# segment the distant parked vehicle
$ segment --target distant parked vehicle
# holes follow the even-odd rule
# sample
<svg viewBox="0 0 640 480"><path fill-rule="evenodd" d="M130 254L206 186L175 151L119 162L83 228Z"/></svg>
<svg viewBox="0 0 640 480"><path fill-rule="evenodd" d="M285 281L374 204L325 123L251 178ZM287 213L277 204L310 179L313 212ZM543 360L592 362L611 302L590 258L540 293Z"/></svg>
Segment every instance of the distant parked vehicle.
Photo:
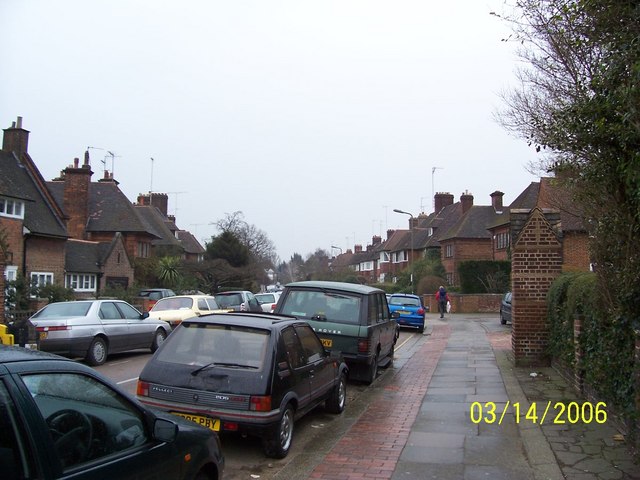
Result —
<svg viewBox="0 0 640 480"><path fill-rule="evenodd" d="M287 284L278 302L274 313L290 315L309 322L327 349L341 351L348 365L350 378L372 383L377 376L379 366L384 367L391 365L393 360L395 344L398 337L398 323L391 317L384 290L367 286L340 282L318 281L303 281Z"/></svg>
<svg viewBox="0 0 640 480"><path fill-rule="evenodd" d="M261 293L255 294L256 299L264 312L273 313L276 306L278 300L281 295L281 292L270 292L266 293Z"/></svg>
<svg viewBox="0 0 640 480"><path fill-rule="evenodd" d="M244 311L263 312L263 310L252 292L248 291L228 291L214 294L216 301L221 309L231 309L235 311Z"/></svg>
<svg viewBox="0 0 640 480"><path fill-rule="evenodd" d="M512 297L512 292L506 292L501 301L500 310L500 321L503 326L508 322L511 323L512 321L512 303L511 305Z"/></svg>
<svg viewBox="0 0 640 480"><path fill-rule="evenodd" d="M409 327L416 328L419 333L423 333L425 324L425 317L426 309L423 304L420 296L411 294L392 294L388 300L389 304L389 308L391 313L401 327Z"/></svg>
<svg viewBox="0 0 640 480"><path fill-rule="evenodd" d="M236 432L261 438L265 455L281 459L286 456L291 446L295 421L322 403L330 413L342 413L346 403L347 367L338 352L329 352L324 349L318 337L306 322L264 313L235 313L211 314L183 321L146 365L140 374L137 389L137 398L144 403L186 418L219 432Z"/></svg>
<svg viewBox="0 0 640 480"><path fill-rule="evenodd" d="M161 299L167 297L176 295L174 291L170 289L156 288L151 288L147 289L143 289L139 291L137 296L141 298L146 299L148 303L148 308L151 309L156 302Z"/></svg>
<svg viewBox="0 0 640 480"><path fill-rule="evenodd" d="M34 314L30 319L38 334L40 350L75 357L82 357L91 365L102 365L109 354L137 349L151 349L152 353L162 344L172 329L167 322L148 318L148 313L143 314L126 302L118 300L87 300L50 303Z"/></svg>
<svg viewBox="0 0 640 480"><path fill-rule="evenodd" d="M182 321L188 318L223 310L220 310L214 297L210 295L181 295L179 296L165 297L157 302L149 312L149 318L166 321L174 328Z"/></svg>

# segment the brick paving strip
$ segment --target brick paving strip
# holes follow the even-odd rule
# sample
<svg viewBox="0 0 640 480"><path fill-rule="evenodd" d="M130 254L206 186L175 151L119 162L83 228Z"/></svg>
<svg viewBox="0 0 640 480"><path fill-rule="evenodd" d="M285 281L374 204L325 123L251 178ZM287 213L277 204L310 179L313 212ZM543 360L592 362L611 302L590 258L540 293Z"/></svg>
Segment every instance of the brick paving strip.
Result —
<svg viewBox="0 0 640 480"><path fill-rule="evenodd" d="M322 463L315 468L309 478L328 480L390 479L409 436L411 428L417 416L438 361L446 346L452 330L448 325L435 325L429 338L402 368L382 393L327 455Z"/></svg>

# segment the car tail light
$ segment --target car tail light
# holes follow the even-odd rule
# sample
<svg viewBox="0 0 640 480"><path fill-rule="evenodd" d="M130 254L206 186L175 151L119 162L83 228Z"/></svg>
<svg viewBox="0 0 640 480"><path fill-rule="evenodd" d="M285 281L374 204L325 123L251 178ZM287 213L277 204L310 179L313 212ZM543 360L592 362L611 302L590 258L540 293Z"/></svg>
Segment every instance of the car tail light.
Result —
<svg viewBox="0 0 640 480"><path fill-rule="evenodd" d="M146 382L142 381L138 381L137 384L137 389L136 391L137 395L142 396L148 397L149 395L149 384Z"/></svg>
<svg viewBox="0 0 640 480"><path fill-rule="evenodd" d="M250 401L250 411L257 411L266 412L271 410L271 396L251 396Z"/></svg>
<svg viewBox="0 0 640 480"><path fill-rule="evenodd" d="M425 314L425 310L423 308L419 308L417 311L418 316L419 315L423 315Z"/></svg>
<svg viewBox="0 0 640 480"><path fill-rule="evenodd" d="M223 422L222 427L223 430L230 431L237 431L238 429L238 424L234 422Z"/></svg>
<svg viewBox="0 0 640 480"><path fill-rule="evenodd" d="M361 353L368 353L370 349L370 346L369 339L362 339L358 341L358 352Z"/></svg>
<svg viewBox="0 0 640 480"><path fill-rule="evenodd" d="M271 305L271 312L274 312L275 309L277 304L275 304L275 303Z"/></svg>
<svg viewBox="0 0 640 480"><path fill-rule="evenodd" d="M67 326L66 325L62 326L49 326L45 327L41 326L42 327L36 327L36 331L41 332L62 331L71 330L71 326Z"/></svg>

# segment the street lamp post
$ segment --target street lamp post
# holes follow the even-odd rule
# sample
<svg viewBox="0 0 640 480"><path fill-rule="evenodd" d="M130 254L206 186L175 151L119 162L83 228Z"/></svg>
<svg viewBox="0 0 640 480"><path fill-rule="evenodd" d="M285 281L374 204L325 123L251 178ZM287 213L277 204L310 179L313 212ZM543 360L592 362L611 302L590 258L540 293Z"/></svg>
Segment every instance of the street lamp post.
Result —
<svg viewBox="0 0 640 480"><path fill-rule="evenodd" d="M332 249L336 249L340 250L340 254L342 254L342 248L337 246L332 245L331 247Z"/></svg>
<svg viewBox="0 0 640 480"><path fill-rule="evenodd" d="M413 232L414 228L413 221L414 216L410 213L399 209L394 209L393 212L408 215L410 216L410 241L408 263L410 273L410 277L411 293L414 294L413 271L412 255L413 247Z"/></svg>

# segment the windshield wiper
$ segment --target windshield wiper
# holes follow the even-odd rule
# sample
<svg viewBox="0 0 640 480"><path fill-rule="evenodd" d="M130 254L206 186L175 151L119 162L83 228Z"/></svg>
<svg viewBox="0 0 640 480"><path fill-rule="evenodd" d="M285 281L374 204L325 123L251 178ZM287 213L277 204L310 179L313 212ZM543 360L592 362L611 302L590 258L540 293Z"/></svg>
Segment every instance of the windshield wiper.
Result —
<svg viewBox="0 0 640 480"><path fill-rule="evenodd" d="M239 368L256 369L260 368L256 366L227 362L212 362L202 366L192 371L191 374L193 376L197 375L200 372L204 370L212 367L219 366L233 368Z"/></svg>

